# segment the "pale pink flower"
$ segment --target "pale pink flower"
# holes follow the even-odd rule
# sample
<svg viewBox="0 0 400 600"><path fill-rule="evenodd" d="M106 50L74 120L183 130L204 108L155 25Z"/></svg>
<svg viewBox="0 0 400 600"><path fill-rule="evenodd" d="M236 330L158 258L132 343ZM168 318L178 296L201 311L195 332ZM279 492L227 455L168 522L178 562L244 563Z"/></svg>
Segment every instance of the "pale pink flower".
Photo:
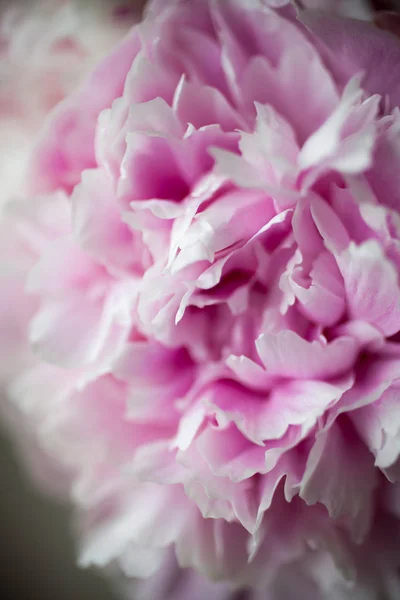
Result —
<svg viewBox="0 0 400 600"><path fill-rule="evenodd" d="M250 598L257 600L399 598L398 574L400 449L400 214L400 86L394 67L400 60L400 41L370 24L303 8L297 13L287 2L252 0L152 0L142 23L133 29L93 71L80 88L58 105L42 132L29 167L28 199L12 204L3 222L3 263L17 275L13 302L1 303L2 322L17 326L19 349L25 340L24 369L18 365L7 379L8 395L36 434L42 449L59 466L81 519L81 565L100 565L134 581L134 598Z"/></svg>

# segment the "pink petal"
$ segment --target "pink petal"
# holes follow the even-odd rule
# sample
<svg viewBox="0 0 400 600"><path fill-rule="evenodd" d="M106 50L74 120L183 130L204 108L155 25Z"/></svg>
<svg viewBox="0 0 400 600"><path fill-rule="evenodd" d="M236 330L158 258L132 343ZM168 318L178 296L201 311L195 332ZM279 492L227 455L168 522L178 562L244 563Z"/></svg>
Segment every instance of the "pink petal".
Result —
<svg viewBox="0 0 400 600"><path fill-rule="evenodd" d="M196 441L196 447L208 465L212 473L219 477L227 477L234 482L239 482L252 477L255 473L262 472L265 468L265 451L262 447L251 444L235 426L231 425L226 428L207 427L198 437Z"/></svg>
<svg viewBox="0 0 400 600"><path fill-rule="evenodd" d="M392 466L398 459L400 455L400 423L399 400L400 390L395 387L391 387L383 393L377 401L357 410L351 414L352 422L366 445L375 456L375 464L382 469Z"/></svg>
<svg viewBox="0 0 400 600"><path fill-rule="evenodd" d="M256 344L259 355L268 373L272 375L302 379L325 379L340 375L352 368L358 352L358 345L354 340L348 337L341 337L324 345L318 341L308 342L292 331L286 330L275 335L263 334L258 338Z"/></svg>
<svg viewBox="0 0 400 600"><path fill-rule="evenodd" d="M392 263L384 256L381 246L375 241L371 240L359 246L352 243L347 250L343 252L338 261L339 267L343 275L350 314L354 319L364 320L374 325L388 336L392 335L398 332L400 328L400 291L397 272Z"/></svg>
<svg viewBox="0 0 400 600"><path fill-rule="evenodd" d="M299 20L311 31L317 42L330 69L338 80L346 82L349 78L362 71L366 73L362 86L371 94L388 95L392 106L400 105L400 87L392 66L399 63L400 57L400 49L398 41L393 35L377 28L371 24L363 21L346 19L328 15L321 11L303 10L299 13Z"/></svg>
<svg viewBox="0 0 400 600"><path fill-rule="evenodd" d="M139 49L139 39L135 32L116 47L113 51L94 71L82 88L72 95L63 103L59 105L52 119L48 125L46 133L33 156L32 172L33 178L32 186L35 193L39 191L46 192L61 188L69 191L79 181L81 170L95 166L94 149L94 141L96 120L102 110L110 106L115 97L121 95L125 78L135 55Z"/></svg>
<svg viewBox="0 0 400 600"><path fill-rule="evenodd" d="M317 420L327 409L338 401L348 386L345 382L344 386L336 386L321 382L308 382L293 382L276 387L269 395L252 394L244 388L231 385L217 385L203 398L206 405L216 410L217 414L221 413L227 419L233 421L246 438L256 444L261 445L268 440L280 439L292 425L302 425L307 432L313 427Z"/></svg>
<svg viewBox="0 0 400 600"><path fill-rule="evenodd" d="M344 288L337 265L331 254L325 252L320 254L313 264L313 268L310 273L309 277L311 281L308 287L303 284L300 277L299 284L296 280L296 273L292 271L291 284L294 293L299 302L299 310L311 320L317 323L328 326L334 324L339 321L343 314L345 309Z"/></svg>
<svg viewBox="0 0 400 600"><path fill-rule="evenodd" d="M347 248L350 241L350 237L343 224L333 209L328 204L318 197L312 199L311 208L311 213L315 224L328 250L334 254L336 254Z"/></svg>
<svg viewBox="0 0 400 600"><path fill-rule="evenodd" d="M347 84L340 103L321 127L307 139L300 152L298 163L303 175L302 185L303 189L310 187L318 178L328 170L333 170L346 175L354 175L365 171L371 166L373 158L373 151L376 138L376 120L379 104L379 96L373 96L362 102L362 93L356 77Z"/></svg>
<svg viewBox="0 0 400 600"><path fill-rule="evenodd" d="M118 516L99 526L86 536L81 552L80 559L80 565L104 565L124 554L132 542L147 546L164 547L176 539L183 528L188 515L188 508L181 494L177 493L176 488L162 487L162 493L154 493L158 487L153 484L148 484L142 486L130 500ZM172 501L174 509L168 520L163 519L163 505Z"/></svg>
<svg viewBox="0 0 400 600"><path fill-rule="evenodd" d="M317 435L316 441L309 455L305 473L300 488L300 496L310 505L320 501L325 505L333 519L344 518L349 518L349 525L355 540L361 541L364 537L370 524L372 504L372 493L375 486L375 475L371 456L365 447L357 438L353 430L347 428L343 429L337 424Z"/></svg>
<svg viewBox="0 0 400 600"><path fill-rule="evenodd" d="M75 235L85 250L112 269L129 269L135 266L132 256L136 244L138 254L141 249L141 239L134 240L132 234L127 225L123 222L110 181L106 177L103 171L97 170L88 170L83 173L82 181L75 189L71 197L73 226ZM142 248L144 260L140 262L140 256L138 256L139 269L147 256Z"/></svg>

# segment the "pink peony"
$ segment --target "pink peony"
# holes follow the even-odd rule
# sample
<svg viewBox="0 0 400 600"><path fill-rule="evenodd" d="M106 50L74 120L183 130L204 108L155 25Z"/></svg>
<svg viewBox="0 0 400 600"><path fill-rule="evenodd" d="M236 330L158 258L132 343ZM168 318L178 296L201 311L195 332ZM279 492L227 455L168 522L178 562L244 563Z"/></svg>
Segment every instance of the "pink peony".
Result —
<svg viewBox="0 0 400 600"><path fill-rule="evenodd" d="M398 544L400 540L400 129L399 40L371 24L291 6L279 0L151 0L144 19L103 59L79 89L59 104L44 127L30 164L24 199L16 199L3 215L1 242L3 288L10 291L0 304L1 352L12 364L2 380L15 407L70 493L80 518L81 564L103 566L125 577L128 596L154 600L221 599L284 600L399 599L400 591Z"/></svg>

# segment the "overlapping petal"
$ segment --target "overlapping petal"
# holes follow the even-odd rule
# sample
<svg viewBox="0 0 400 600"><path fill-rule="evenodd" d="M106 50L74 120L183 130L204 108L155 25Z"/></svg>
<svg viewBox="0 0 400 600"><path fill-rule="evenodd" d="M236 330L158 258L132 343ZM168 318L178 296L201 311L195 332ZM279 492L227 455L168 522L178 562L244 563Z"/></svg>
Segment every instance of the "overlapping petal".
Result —
<svg viewBox="0 0 400 600"><path fill-rule="evenodd" d="M21 419L37 432L36 445L57 465L79 511L82 543L81 564L112 567L127 578L151 580L134 584L138 598L220 598L317 599L397 597L399 559L381 543L391 525L393 541L400 533L395 501L400 461L399 381L400 377L400 314L399 125L397 84L388 67L399 52L398 40L370 25L315 10L311 1L297 11L287 1L233 0L152 0L143 19L94 70L81 87L60 104L49 118L33 157L27 188L43 195L13 203L1 222L1 276L5 289L0 307L1 348L3 381ZM344 14L342 4L324 8Z"/></svg>

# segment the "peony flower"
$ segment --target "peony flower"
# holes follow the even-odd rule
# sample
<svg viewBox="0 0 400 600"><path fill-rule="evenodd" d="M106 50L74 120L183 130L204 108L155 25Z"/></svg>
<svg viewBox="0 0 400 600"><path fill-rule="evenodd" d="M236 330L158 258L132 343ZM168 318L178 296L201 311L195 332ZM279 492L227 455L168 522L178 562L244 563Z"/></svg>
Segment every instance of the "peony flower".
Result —
<svg viewBox="0 0 400 600"><path fill-rule="evenodd" d="M399 39L369 23L270 0L151 0L143 21L129 32L97 66L79 88L59 103L45 124L30 161L23 197L10 204L2 221L3 270L12 273L15 294L1 305L1 327L14 333L2 336L2 352L11 354L11 372L2 376L11 402L67 489L79 515L80 564L101 566L120 576L125 593L136 598L182 600L198 598L269 600L399 598L400 586L398 575L400 447L400 216L399 212L400 90L394 66L400 62Z"/></svg>

